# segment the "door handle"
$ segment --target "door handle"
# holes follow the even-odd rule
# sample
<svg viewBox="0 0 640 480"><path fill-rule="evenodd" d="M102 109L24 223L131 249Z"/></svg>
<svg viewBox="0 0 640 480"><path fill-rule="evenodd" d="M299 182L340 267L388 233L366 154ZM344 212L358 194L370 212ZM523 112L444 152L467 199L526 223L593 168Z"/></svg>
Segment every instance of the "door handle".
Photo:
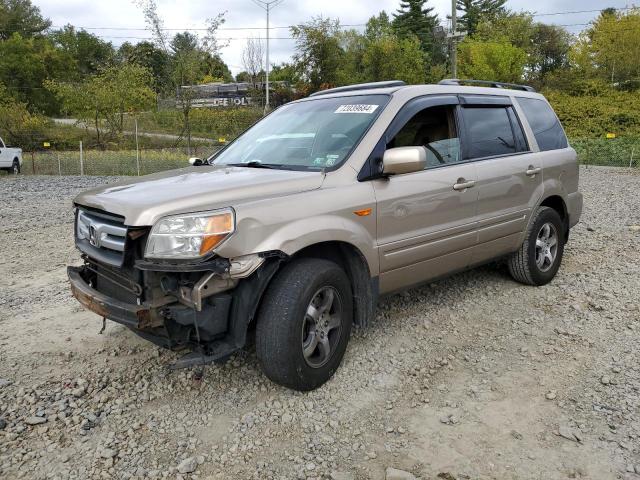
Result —
<svg viewBox="0 0 640 480"><path fill-rule="evenodd" d="M540 167L534 168L531 164L526 171L526 175L529 176L534 176L542 171Z"/></svg>
<svg viewBox="0 0 640 480"><path fill-rule="evenodd" d="M453 185L453 189L457 191L462 191L472 187L475 185L475 181L467 181L463 178L459 178L461 179L458 179L456 184Z"/></svg>

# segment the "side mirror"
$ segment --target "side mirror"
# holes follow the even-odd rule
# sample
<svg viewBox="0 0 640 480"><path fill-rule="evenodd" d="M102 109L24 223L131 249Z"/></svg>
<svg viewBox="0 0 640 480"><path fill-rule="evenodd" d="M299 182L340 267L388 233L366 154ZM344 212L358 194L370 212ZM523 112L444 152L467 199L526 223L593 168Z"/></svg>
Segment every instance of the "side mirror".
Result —
<svg viewBox="0 0 640 480"><path fill-rule="evenodd" d="M204 164L203 160L201 158L195 157L191 157L188 161L190 165L195 166L200 166Z"/></svg>
<svg viewBox="0 0 640 480"><path fill-rule="evenodd" d="M410 146L406 147L399 147L386 150L383 156L383 175L393 175L411 173L424 170L427 164L427 152L425 147L421 146Z"/></svg>

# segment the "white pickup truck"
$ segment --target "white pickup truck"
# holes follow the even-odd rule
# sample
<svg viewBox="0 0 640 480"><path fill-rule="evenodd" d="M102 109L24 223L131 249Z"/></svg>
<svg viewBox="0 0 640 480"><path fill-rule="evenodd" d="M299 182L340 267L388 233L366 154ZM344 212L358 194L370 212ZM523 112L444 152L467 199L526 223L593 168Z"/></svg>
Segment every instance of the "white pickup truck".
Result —
<svg viewBox="0 0 640 480"><path fill-rule="evenodd" d="M2 138L0 138L0 170L5 170L11 172L15 174L19 174L21 169L22 163L22 150L18 148L10 148L6 146Z"/></svg>

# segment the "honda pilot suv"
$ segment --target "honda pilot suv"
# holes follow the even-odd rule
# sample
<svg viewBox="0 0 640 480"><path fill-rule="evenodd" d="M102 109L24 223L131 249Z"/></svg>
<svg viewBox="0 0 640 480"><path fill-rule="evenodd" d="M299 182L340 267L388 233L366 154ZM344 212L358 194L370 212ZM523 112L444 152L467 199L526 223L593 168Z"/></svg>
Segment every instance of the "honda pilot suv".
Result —
<svg viewBox="0 0 640 480"><path fill-rule="evenodd" d="M342 361L353 325L364 327L372 320L379 297L504 257L515 281L538 286L551 281L559 269L570 228L578 222L582 208L577 159L554 112L544 97L529 87L489 82L446 80L437 85L408 86L395 80L325 90L278 108L200 165L136 178L86 191L75 198L75 240L84 264L67 269L73 293L82 305L100 316L122 324L158 346L188 351L172 365L176 368L223 360L246 345L248 332L255 336L256 355L265 374L277 383L296 390L316 389L330 378Z"/></svg>

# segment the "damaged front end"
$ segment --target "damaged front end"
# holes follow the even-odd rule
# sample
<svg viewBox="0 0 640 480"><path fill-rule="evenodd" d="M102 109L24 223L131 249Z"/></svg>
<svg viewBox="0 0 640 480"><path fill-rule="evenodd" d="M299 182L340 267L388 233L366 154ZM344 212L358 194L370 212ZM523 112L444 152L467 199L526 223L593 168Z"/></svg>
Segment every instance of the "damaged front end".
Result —
<svg viewBox="0 0 640 480"><path fill-rule="evenodd" d="M145 261L143 255L148 229L126 228L120 218L101 213L78 211L76 218L76 230L88 223L97 231L80 232L76 239L76 245L83 253L84 265L77 267L67 267L73 295L84 307L102 317L123 324L142 337L160 346L174 350L189 349L193 352L177 362L176 368L223 359L244 346L248 327L252 320L263 292L284 257L279 254L253 254L233 259L215 257L199 263L168 263Z"/></svg>

